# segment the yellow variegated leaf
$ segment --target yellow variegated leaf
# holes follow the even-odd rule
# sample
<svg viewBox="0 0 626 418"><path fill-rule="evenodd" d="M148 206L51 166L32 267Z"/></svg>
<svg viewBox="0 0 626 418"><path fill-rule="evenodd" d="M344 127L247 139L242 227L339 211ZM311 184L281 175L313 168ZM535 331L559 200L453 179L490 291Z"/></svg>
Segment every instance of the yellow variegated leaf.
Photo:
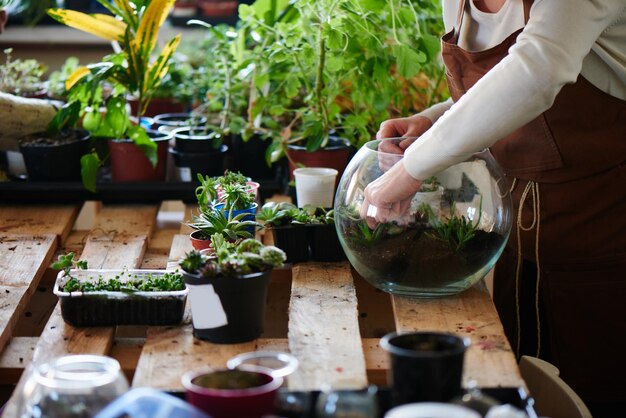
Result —
<svg viewBox="0 0 626 418"><path fill-rule="evenodd" d="M143 59L147 61L156 44L160 27L162 25L174 4L176 0L152 0L148 6L142 17L137 30L135 41L141 49L141 55Z"/></svg>
<svg viewBox="0 0 626 418"><path fill-rule="evenodd" d="M127 26L125 23L118 19L110 15L102 14L91 14L91 16L95 18L97 20L109 25L116 26L120 29L120 30L125 31Z"/></svg>
<svg viewBox="0 0 626 418"><path fill-rule="evenodd" d="M65 83L65 86L66 90L70 90L75 84L83 78L90 73L90 71L87 67L83 66L81 66L76 69L67 79Z"/></svg>
<svg viewBox="0 0 626 418"><path fill-rule="evenodd" d="M182 36L180 34L168 42L168 43L163 49L159 56L150 67L148 72L146 74L146 78L144 84L147 89L156 89L165 75L167 74L169 61L179 44Z"/></svg>
<svg viewBox="0 0 626 418"><path fill-rule="evenodd" d="M134 8L130 4L128 0L114 0L115 5L126 15L122 17L129 20L130 20L131 27L136 28L136 16Z"/></svg>
<svg viewBox="0 0 626 418"><path fill-rule="evenodd" d="M108 40L115 41L123 40L124 34L124 30L117 25L115 25L101 21L90 15L72 10L60 9L48 9L48 14L57 21L66 25Z"/></svg>

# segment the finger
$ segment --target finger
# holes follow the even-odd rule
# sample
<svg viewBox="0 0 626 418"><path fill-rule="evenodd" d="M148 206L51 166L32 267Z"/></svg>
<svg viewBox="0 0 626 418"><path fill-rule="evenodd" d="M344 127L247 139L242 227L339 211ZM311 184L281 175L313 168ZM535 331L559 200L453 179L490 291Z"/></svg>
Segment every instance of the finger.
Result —
<svg viewBox="0 0 626 418"><path fill-rule="evenodd" d="M392 119L382 122L376 135L376 139L399 137L397 136L402 136L401 130L398 121L401 119Z"/></svg>
<svg viewBox="0 0 626 418"><path fill-rule="evenodd" d="M399 145L403 142L398 143L395 141L388 140L384 140L379 143L378 147L379 151L386 153L403 155L404 149Z"/></svg>
<svg viewBox="0 0 626 418"><path fill-rule="evenodd" d="M414 138L408 138L403 140L398 144L399 148L401 148L403 152L412 144L419 138L412 137Z"/></svg>

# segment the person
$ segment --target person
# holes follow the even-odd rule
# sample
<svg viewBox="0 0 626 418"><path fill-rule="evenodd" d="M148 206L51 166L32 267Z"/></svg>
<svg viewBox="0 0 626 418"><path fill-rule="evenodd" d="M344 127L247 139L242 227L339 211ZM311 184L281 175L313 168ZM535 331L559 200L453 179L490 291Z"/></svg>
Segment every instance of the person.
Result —
<svg viewBox="0 0 626 418"><path fill-rule="evenodd" d="M443 0L443 17L447 32L442 39L442 52L451 99L412 116L384 121L376 137L408 137L400 142L382 141L378 149L385 153L405 154L403 159L364 189L364 213L370 225L399 218L420 186L422 180L488 147L510 181L515 218L510 238L494 272L494 300L509 339L517 354L537 355L558 366L565 381L583 398L596 417L621 416L626 410L626 367L621 359L626 351L626 314L620 308L626 298L626 1L618 0Z"/></svg>

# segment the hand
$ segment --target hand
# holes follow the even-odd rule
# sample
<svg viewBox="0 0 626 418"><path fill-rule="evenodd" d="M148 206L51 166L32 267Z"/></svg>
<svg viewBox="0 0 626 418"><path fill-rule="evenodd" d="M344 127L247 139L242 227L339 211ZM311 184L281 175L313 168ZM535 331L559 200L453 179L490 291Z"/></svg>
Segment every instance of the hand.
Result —
<svg viewBox="0 0 626 418"><path fill-rule="evenodd" d="M404 151L420 136L432 126L432 122L424 116L415 115L410 117L386 120L382 123L376 135L377 139L406 137L406 139L381 141L378 150L383 153L398 155L403 155ZM395 157L382 154L379 157L379 165L382 171L387 171L400 159Z"/></svg>
<svg viewBox="0 0 626 418"><path fill-rule="evenodd" d="M373 229L380 223L395 221L399 224L405 224L409 222L409 211L412 198L420 188L422 182L413 178L406 170L403 164L396 164L387 172L367 186L364 191L364 200L361 207L360 217L366 220L369 227Z"/></svg>

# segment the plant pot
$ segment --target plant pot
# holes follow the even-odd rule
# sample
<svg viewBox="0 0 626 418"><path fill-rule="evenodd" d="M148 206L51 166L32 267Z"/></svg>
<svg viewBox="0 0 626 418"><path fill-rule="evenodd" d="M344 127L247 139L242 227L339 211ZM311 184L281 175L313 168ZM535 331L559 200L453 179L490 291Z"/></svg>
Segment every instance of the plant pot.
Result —
<svg viewBox="0 0 626 418"><path fill-rule="evenodd" d="M211 240L209 239L204 238L204 236L201 231L197 230L190 234L191 243L193 248L198 251L204 250L210 248Z"/></svg>
<svg viewBox="0 0 626 418"><path fill-rule="evenodd" d="M267 180L272 180L276 178L279 165L276 163L271 166L267 165L265 158L266 151L271 142L270 140L265 140L259 135L255 133L248 141L244 141L240 136L233 136L230 147L232 159L232 170L241 172L254 179Z"/></svg>
<svg viewBox="0 0 626 418"><path fill-rule="evenodd" d="M206 123L206 117L195 118L189 113L182 112L180 113L164 113L158 114L153 118L155 129L161 132L169 132L177 128L181 128L188 127L195 122L197 126L204 126Z"/></svg>
<svg viewBox="0 0 626 418"><path fill-rule="evenodd" d="M20 141L20 150L23 156L29 180L34 181L81 181L81 157L89 152L90 144L88 132L83 130L71 130L71 137L63 138L58 141L48 139L45 133L27 136ZM36 142L28 142L33 140Z"/></svg>
<svg viewBox="0 0 626 418"><path fill-rule="evenodd" d="M309 241L308 237L309 231L309 227L305 225L286 225L288 226L272 227L271 229L275 246L283 250L286 254L286 262L293 263L307 261L309 258Z"/></svg>
<svg viewBox="0 0 626 418"><path fill-rule="evenodd" d="M147 291L135 292L113 291L77 292L65 292L61 290L68 280L61 271L57 277L53 292L59 297L64 321L73 326L103 326L126 325L173 325L178 324L182 321L188 290L174 291ZM71 274L79 278L84 275L86 277L109 276L136 275L140 278L149 274L155 276L164 274L165 270L72 270ZM119 281L127 281L131 277L122 277Z"/></svg>
<svg viewBox="0 0 626 418"><path fill-rule="evenodd" d="M250 418L274 415L275 409L275 402L278 391L284 380L279 376L274 377L267 371L259 367L251 370L220 370L201 372L187 372L181 380L186 390L186 401L207 413L212 417L217 418L249 417Z"/></svg>
<svg viewBox="0 0 626 418"><path fill-rule="evenodd" d="M310 231L310 237L311 259L315 261L329 262L346 260L346 256L339 240L336 229L334 224L322 224L320 225L313 225L309 227Z"/></svg>
<svg viewBox="0 0 626 418"><path fill-rule="evenodd" d="M204 153L196 153L182 152L175 148L168 150L173 157L176 169L176 176L179 181L189 182L196 181L198 173L210 176L219 176L224 172L223 165L224 156L228 148L223 144L220 149Z"/></svg>
<svg viewBox="0 0 626 418"><path fill-rule="evenodd" d="M256 217L256 212L258 207L258 203L253 203L251 207L244 209L234 210L232 216L233 218L241 214L250 214L247 216L243 217L242 221L254 221ZM245 229L254 236L256 232L255 227L250 227ZM224 204L215 204L215 209L220 211L224 208ZM224 214L227 219L230 215L230 211L225 210Z"/></svg>
<svg viewBox="0 0 626 418"><path fill-rule="evenodd" d="M306 147L292 144L288 146L288 151L291 158L295 163L301 164L306 167L323 167L335 169L339 172L335 182L336 187L352 154L352 147L347 139L331 137L327 146L324 148L311 152L306 151ZM296 168L290 161L289 165L290 175L290 180L295 180L293 172Z"/></svg>
<svg viewBox="0 0 626 418"><path fill-rule="evenodd" d="M448 402L461 393L461 389L464 355L470 343L469 338L462 338L456 335L436 332L414 332L402 334L391 333L384 336L380 342L380 346L389 353L390 360L389 379L392 389L392 405L400 405L415 402Z"/></svg>
<svg viewBox="0 0 626 418"><path fill-rule="evenodd" d="M219 145L219 140L210 137L203 128L185 126L181 126L172 130L175 140L175 147L179 152L188 153L214 153L219 150L215 146L222 147Z"/></svg>
<svg viewBox="0 0 626 418"><path fill-rule="evenodd" d="M201 278L184 272L185 282L189 290L194 336L200 339L222 344L232 344L252 341L260 336L263 330L267 292L271 277L271 270L233 278Z"/></svg>
<svg viewBox="0 0 626 418"><path fill-rule="evenodd" d="M172 17L185 17L189 18L195 16L197 11L197 1L176 1L171 13Z"/></svg>
<svg viewBox="0 0 626 418"><path fill-rule="evenodd" d="M214 17L231 17L236 15L237 9L239 2L235 0L199 0L198 5L201 12L203 16Z"/></svg>
<svg viewBox="0 0 626 418"><path fill-rule="evenodd" d="M131 140L109 140L108 143L110 155L110 160L112 180L116 182L141 182L164 181L166 174L167 153L170 136L166 136L152 140L157 143L157 164L154 168L149 160L140 148L135 145Z"/></svg>
<svg viewBox="0 0 626 418"><path fill-rule="evenodd" d="M302 168L298 168L294 170L296 194L298 207L304 207L308 205L326 208L332 207L338 171L332 168L318 167L306 167Z"/></svg>

